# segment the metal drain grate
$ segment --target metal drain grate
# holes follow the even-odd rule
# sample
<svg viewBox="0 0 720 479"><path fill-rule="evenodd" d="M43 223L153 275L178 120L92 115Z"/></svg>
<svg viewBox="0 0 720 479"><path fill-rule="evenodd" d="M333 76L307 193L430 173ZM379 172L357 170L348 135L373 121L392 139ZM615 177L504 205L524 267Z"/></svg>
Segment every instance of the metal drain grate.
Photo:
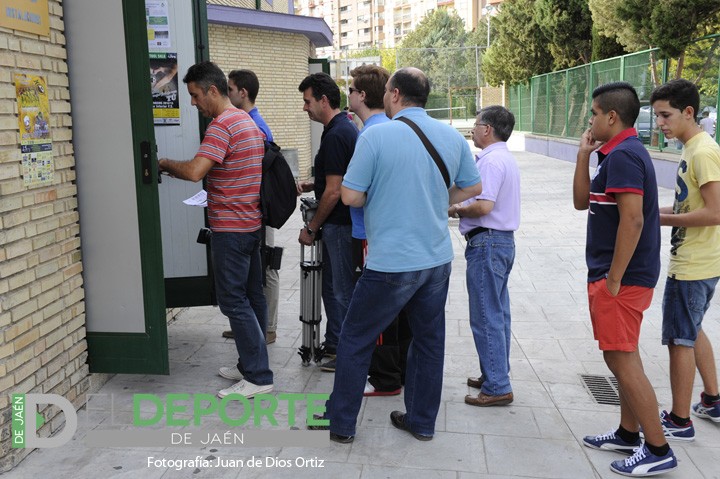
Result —
<svg viewBox="0 0 720 479"><path fill-rule="evenodd" d="M580 376L585 387L589 393L598 404L613 405L620 405L620 402L618 394L618 384L616 378L613 376L587 375L583 374Z"/></svg>

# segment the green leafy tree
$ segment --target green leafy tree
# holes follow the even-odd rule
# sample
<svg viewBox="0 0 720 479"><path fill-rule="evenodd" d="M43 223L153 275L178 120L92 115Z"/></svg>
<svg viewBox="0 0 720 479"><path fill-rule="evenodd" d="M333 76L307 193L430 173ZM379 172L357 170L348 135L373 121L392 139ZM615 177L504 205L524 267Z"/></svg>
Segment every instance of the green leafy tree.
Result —
<svg viewBox="0 0 720 479"><path fill-rule="evenodd" d="M703 36L711 26L717 26L718 18L720 14L720 2L716 0L589 0L594 21L600 33L610 38L614 38L630 52L653 48L660 49L660 57L677 58L674 77L678 78L682 76L686 58L686 51L695 39ZM657 84L660 80L656 63L657 57L653 55L653 80Z"/></svg>
<svg viewBox="0 0 720 479"><path fill-rule="evenodd" d="M504 82L512 85L526 82L534 75L551 71L553 63L553 58L547 46L547 39L536 21L534 8L536 0L505 0L497 16L493 17L493 29L497 31L496 37L483 59L482 70L488 83L492 85L498 85Z"/></svg>
<svg viewBox="0 0 720 479"><path fill-rule="evenodd" d="M395 72L396 66L396 49L381 49L380 53L381 61L381 66L383 67L391 73Z"/></svg>
<svg viewBox="0 0 720 479"><path fill-rule="evenodd" d="M592 50L592 20L590 10L588 6L588 0L536 0L534 7L534 19L537 25L548 41L548 47L553 58L553 68L558 69L563 69L590 62Z"/></svg>
<svg viewBox="0 0 720 479"><path fill-rule="evenodd" d="M465 44L467 34L464 29L464 22L455 11L449 11L444 8L439 8L429 13L418 25L415 29L405 37L396 53L399 67L414 66L424 71L429 78L434 89L446 91L454 86L468 84L466 65L466 59L461 49Z"/></svg>
<svg viewBox="0 0 720 479"><path fill-rule="evenodd" d="M650 48L648 33L644 26L635 21L620 15L619 10L626 0L589 0L589 7L592 15L593 25L599 34L607 38L614 39L625 48L627 52L634 52ZM648 0L644 3L647 5L657 0Z"/></svg>
<svg viewBox="0 0 720 479"><path fill-rule="evenodd" d="M356 51L349 55L349 58L355 58L374 57L381 56L381 51L379 47L372 47L365 49Z"/></svg>
<svg viewBox="0 0 720 479"><path fill-rule="evenodd" d="M598 32L597 28L593 25L592 34L592 54L591 61L597 61L623 55L627 53L622 45L618 43L615 38L610 38Z"/></svg>

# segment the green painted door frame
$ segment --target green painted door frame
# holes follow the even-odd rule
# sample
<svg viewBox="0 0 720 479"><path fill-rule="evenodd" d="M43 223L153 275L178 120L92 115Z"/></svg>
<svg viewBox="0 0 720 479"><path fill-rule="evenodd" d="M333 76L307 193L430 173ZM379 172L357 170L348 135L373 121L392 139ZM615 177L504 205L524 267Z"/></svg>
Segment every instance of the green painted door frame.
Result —
<svg viewBox="0 0 720 479"><path fill-rule="evenodd" d="M165 278L165 300L167 308L200 306L217 304L215 296L214 283L209 245L206 245L206 254L208 274L203 276ZM195 47L195 62L210 61L209 48L207 12L206 0L192 0ZM198 112L199 119L200 137L202 138L211 120L203 116ZM205 226L208 227L207 210L205 208Z"/></svg>
<svg viewBox="0 0 720 479"><path fill-rule="evenodd" d="M149 62L145 5L144 0L123 0L123 14L131 113L136 195L138 212L138 233L140 238L141 274L145 323L145 333L87 332L90 372L103 373L169 374L167 328L159 209L157 159L152 110L152 100L150 84L148 80Z"/></svg>

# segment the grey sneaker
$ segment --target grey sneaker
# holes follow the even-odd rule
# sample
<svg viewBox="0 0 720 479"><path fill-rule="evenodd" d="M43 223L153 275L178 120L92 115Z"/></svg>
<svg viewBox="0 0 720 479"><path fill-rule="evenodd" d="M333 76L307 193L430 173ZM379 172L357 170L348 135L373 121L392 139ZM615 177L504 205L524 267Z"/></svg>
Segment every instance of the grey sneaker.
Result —
<svg viewBox="0 0 720 479"><path fill-rule="evenodd" d="M221 367L218 372L221 377L232 380L236 381L240 381L243 379L243 375L240 372L236 366L231 366L229 367Z"/></svg>
<svg viewBox="0 0 720 479"><path fill-rule="evenodd" d="M265 385L257 385L245 380L242 380L230 387L219 391L218 393L218 397L223 398L230 394L238 394L247 398L251 398L259 394L268 393L273 390L273 384Z"/></svg>

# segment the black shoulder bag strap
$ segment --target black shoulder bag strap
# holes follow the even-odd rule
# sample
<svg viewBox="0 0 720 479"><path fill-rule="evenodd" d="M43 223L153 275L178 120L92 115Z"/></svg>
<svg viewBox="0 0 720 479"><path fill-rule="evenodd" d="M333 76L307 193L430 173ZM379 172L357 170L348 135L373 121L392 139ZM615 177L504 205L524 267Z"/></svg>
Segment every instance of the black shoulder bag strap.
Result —
<svg viewBox="0 0 720 479"><path fill-rule="evenodd" d="M396 119L406 124L413 129L413 130L421 140L423 144L432 157L440 172L446 185L446 188L450 188L451 185L448 171L438 152L420 128L411 120L403 116Z"/></svg>

